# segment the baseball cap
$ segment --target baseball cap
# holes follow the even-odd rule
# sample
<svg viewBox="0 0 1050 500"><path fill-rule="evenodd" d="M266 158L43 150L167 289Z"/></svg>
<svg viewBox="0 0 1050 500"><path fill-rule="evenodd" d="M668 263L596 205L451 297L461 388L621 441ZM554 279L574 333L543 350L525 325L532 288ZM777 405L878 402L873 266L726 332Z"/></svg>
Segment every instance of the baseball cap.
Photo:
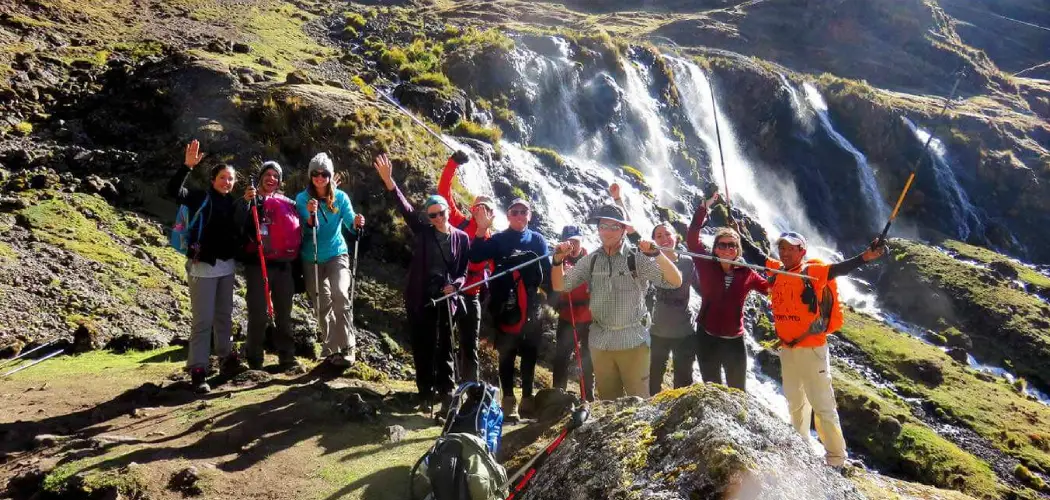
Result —
<svg viewBox="0 0 1050 500"><path fill-rule="evenodd" d="M582 235L579 227L574 225L568 225L563 227L561 235L561 241L567 241L574 238L582 240Z"/></svg>
<svg viewBox="0 0 1050 500"><path fill-rule="evenodd" d="M527 209L531 211L531 204L526 200L522 198L516 198L507 206L508 210L512 209L515 205L522 205Z"/></svg>
<svg viewBox="0 0 1050 500"><path fill-rule="evenodd" d="M807 248L807 243L805 238L801 234L792 231L788 231L781 234L776 241L777 245L780 241L784 241L792 245L799 246L803 248Z"/></svg>
<svg viewBox="0 0 1050 500"><path fill-rule="evenodd" d="M486 195L479 195L475 197L471 206L474 207L480 205L485 206L491 210L495 211L495 204L492 198Z"/></svg>

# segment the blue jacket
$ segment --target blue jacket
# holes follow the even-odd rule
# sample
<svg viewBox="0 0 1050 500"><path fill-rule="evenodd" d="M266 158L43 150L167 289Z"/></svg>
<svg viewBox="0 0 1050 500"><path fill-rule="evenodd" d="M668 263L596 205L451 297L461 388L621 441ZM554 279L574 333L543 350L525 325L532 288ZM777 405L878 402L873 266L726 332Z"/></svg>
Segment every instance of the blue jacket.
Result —
<svg viewBox="0 0 1050 500"><path fill-rule="evenodd" d="M317 259L322 263L343 254L348 254L348 247L346 241L341 232L341 226L347 228L353 235L358 234L353 223L355 215L349 196L340 190L336 188L334 204L338 213L330 212L325 201L319 199L318 210L319 227L317 231L317 242L318 246ZM307 203L310 199L309 191L305 190L296 195L296 206L303 226L303 242L300 254L304 263L312 263L314 258L313 234L314 228L308 227L310 216L307 210Z"/></svg>
<svg viewBox="0 0 1050 500"><path fill-rule="evenodd" d="M469 255L471 262L481 262L492 259L498 265L501 260L512 255L516 251L532 251L538 256L545 256L549 253L547 240L539 233L528 228L521 232L509 228L492 236L487 240L480 238L472 239ZM541 287L550 292L550 282L551 264L550 259L541 259L539 263L543 272L543 281Z"/></svg>

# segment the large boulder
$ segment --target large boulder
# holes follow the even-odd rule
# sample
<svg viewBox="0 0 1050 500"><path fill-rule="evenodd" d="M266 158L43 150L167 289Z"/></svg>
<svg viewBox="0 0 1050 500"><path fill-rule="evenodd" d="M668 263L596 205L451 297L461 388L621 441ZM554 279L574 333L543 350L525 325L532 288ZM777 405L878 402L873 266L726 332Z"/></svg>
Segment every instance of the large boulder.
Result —
<svg viewBox="0 0 1050 500"><path fill-rule="evenodd" d="M532 481L531 487L522 498L530 500L576 500L604 498L690 499L695 498L805 498L842 499L865 498L851 484L814 454L800 435L773 413L742 392L708 384L699 384L683 389L664 392L648 401L628 397L595 406L589 422L572 433L556 450ZM519 453L518 460L535 450L529 449Z"/></svg>

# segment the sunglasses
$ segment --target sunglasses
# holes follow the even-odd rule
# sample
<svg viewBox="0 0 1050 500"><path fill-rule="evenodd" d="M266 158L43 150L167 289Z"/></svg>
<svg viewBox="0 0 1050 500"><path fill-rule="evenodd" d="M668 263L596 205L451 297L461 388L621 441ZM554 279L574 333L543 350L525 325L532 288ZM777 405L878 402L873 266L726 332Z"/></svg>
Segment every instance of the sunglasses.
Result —
<svg viewBox="0 0 1050 500"><path fill-rule="evenodd" d="M512 216L523 216L528 215L530 211L527 209L513 209L508 211L508 214Z"/></svg>
<svg viewBox="0 0 1050 500"><path fill-rule="evenodd" d="M443 217L446 215L446 211L442 210L443 211L433 212L428 212L427 216L431 219L435 219L439 217Z"/></svg>
<svg viewBox="0 0 1050 500"><path fill-rule="evenodd" d="M718 242L715 246L719 249L729 250L738 248L738 246L736 242Z"/></svg>
<svg viewBox="0 0 1050 500"><path fill-rule="evenodd" d="M614 231L619 231L623 229L624 225L618 224L603 223L598 225L599 230Z"/></svg>
<svg viewBox="0 0 1050 500"><path fill-rule="evenodd" d="M322 176L329 179L330 175L327 171L315 171L310 173L310 177L314 177Z"/></svg>

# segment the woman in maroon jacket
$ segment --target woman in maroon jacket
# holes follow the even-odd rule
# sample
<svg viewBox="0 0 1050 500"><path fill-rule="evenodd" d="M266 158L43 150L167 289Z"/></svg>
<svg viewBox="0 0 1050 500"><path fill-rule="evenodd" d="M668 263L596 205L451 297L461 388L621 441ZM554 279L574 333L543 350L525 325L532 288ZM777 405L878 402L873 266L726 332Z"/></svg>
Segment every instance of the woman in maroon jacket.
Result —
<svg viewBox="0 0 1050 500"><path fill-rule="evenodd" d="M697 356L703 380L709 383L720 383L743 390L746 384L746 347L744 342L743 309L749 292L754 291L764 294L768 293L769 285L766 279L751 269L731 264L693 257L698 277L697 287L702 299L701 309L697 317ZM687 234L687 247L690 252L707 254L711 253L701 241L700 232L706 223L710 206L719 199L717 193L697 207ZM739 234L731 228L720 228L713 239L714 255L722 259L743 261ZM723 367L726 375L724 383L721 374Z"/></svg>

